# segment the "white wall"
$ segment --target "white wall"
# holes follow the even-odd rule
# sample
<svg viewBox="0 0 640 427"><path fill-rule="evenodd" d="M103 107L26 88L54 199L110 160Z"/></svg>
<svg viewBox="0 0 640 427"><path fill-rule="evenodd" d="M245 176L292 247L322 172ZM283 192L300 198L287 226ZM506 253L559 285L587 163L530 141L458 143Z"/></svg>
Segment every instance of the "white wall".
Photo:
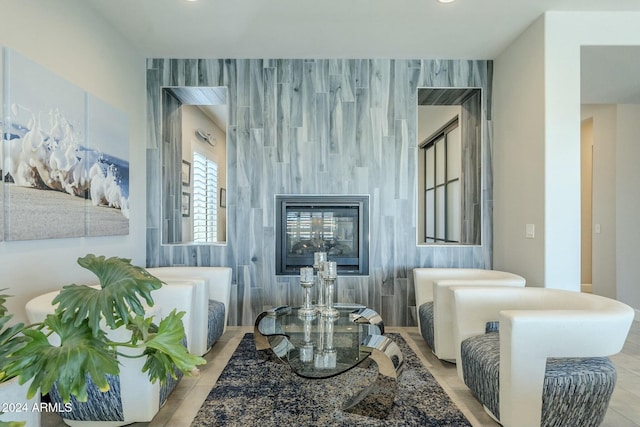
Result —
<svg viewBox="0 0 640 427"><path fill-rule="evenodd" d="M592 234L592 290L594 294L616 298L616 162L616 124L617 110L615 105L582 105L582 120L589 118L593 118L593 172L592 213L593 217L591 226ZM595 224L600 224L600 233L595 232Z"/></svg>
<svg viewBox="0 0 640 427"><path fill-rule="evenodd" d="M494 117L499 118L494 125L496 155L503 148L509 153L525 157L526 151L517 149L518 140L512 138L520 135L544 153L544 158L535 163L540 171L535 173L536 181L544 182L543 204L531 207L534 215L544 214L544 246L528 251L514 232L525 222L528 213L518 207L518 201L538 194L539 188L533 181L520 188L522 194L519 198L514 187L499 182L517 180L522 172L513 168L505 158L497 159L495 164L496 199L494 220L497 238L494 264L510 270L519 269L530 262L537 271L535 277L544 276L543 286L579 290L580 274L580 162L580 47L590 45L640 45L640 32L636 31L640 16L639 12L548 12L497 58L494 77L496 92ZM619 262L628 255L620 253L621 245L617 244L618 299L640 308L637 286L621 280L629 274ZM540 105L540 96L526 92L533 99L507 102L510 95L504 87L512 88L512 94L523 94L515 82L523 83L527 90L531 84L528 78L534 81L544 98ZM526 61L532 57L536 60L526 62L532 67L538 67L533 73L517 62ZM526 51L522 40L536 39L538 44L530 44L531 50ZM509 205L514 208L514 219L503 227L501 220L509 221ZM544 129L543 139L537 139L538 129ZM526 74L518 77L517 70ZM525 163L524 157L516 163ZM542 254L545 262L539 262ZM545 115L541 121L540 111Z"/></svg>
<svg viewBox="0 0 640 427"><path fill-rule="evenodd" d="M544 257L545 203L545 193L543 184L545 176L544 144L545 138L544 111L544 19L539 19L494 61L494 81L493 104L494 132L493 162L494 180L494 268L513 272L522 275L530 286L540 286L544 283L545 261ZM525 239L525 224L535 224L535 239Z"/></svg>
<svg viewBox="0 0 640 427"><path fill-rule="evenodd" d="M14 295L8 304L11 311L16 313L16 320L24 320L23 306L27 300L45 291L59 288L65 284L82 281L94 276L76 264L76 259L88 253L111 256L115 255L133 259L134 264L145 265L146 171L145 120L145 60L82 0L26 1L0 0L0 8L3 18L0 27L0 46L11 48L79 87L89 92L128 114L130 127L130 232L128 236L42 240L36 241L0 242L0 288L9 288L8 293Z"/></svg>
<svg viewBox="0 0 640 427"><path fill-rule="evenodd" d="M616 248L617 298L627 303L635 308L640 310L640 259L638 248L640 240L640 227L638 223L638 214L640 210L640 170L638 163L640 156L640 105L617 105L616 175Z"/></svg>

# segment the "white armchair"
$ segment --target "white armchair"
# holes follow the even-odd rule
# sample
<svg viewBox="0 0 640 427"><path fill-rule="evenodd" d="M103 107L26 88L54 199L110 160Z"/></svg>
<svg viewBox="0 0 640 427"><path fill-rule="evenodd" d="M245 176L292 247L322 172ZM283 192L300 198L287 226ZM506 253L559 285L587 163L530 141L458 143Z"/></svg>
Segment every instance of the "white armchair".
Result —
<svg viewBox="0 0 640 427"><path fill-rule="evenodd" d="M185 312L182 318L187 344L187 348L190 353L198 355L203 355L206 351L206 325L199 316L206 308L207 301L206 297L207 283L205 279L191 278L189 279L175 279L164 282L167 284L160 288L151 292L152 297L156 306L162 307L164 312L168 314L171 310L176 309L177 312Z"/></svg>
<svg viewBox="0 0 640 427"><path fill-rule="evenodd" d="M194 335L188 338L188 347L192 353L202 355L209 351L212 345L222 334L226 329L229 314L232 276L232 269L228 267L202 267L177 266L173 267L163 267L145 268L149 273L171 286L178 285L188 282L195 286L195 293L194 310L189 320L193 326ZM186 326L187 321L183 320Z"/></svg>
<svg viewBox="0 0 640 427"><path fill-rule="evenodd" d="M489 413L505 427L599 425L604 416L615 382L615 368L606 357L618 353L622 348L634 317L634 309L618 301L590 294L553 289L534 288L460 287L448 288L454 303L454 325L459 375L481 401ZM485 334L487 322L499 321L499 333Z"/></svg>
<svg viewBox="0 0 640 427"><path fill-rule="evenodd" d="M485 286L490 285L501 286L524 287L526 283L525 279L518 275L503 271L467 268L415 268L413 272L418 326L424 339L438 358L455 363L456 359L456 350L453 339L452 302L450 295L446 290L449 286L457 285L472 286Z"/></svg>

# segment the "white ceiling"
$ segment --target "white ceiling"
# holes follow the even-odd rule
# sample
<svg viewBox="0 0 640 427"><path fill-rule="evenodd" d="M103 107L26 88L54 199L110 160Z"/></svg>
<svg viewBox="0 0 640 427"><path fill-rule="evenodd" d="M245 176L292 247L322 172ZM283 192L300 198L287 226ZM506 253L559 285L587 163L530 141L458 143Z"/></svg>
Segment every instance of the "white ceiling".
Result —
<svg viewBox="0 0 640 427"><path fill-rule="evenodd" d="M537 18L546 11L586 11L597 10L620 11L640 11L640 0L459 0L450 4L440 4L433 0L203 0L193 2L183 0L86 0L145 57L202 58L424 58L441 59L493 59ZM640 51L636 48L615 48L615 55L606 48L583 49L583 103L615 102L616 98L604 100L602 93L621 93L625 98L633 88L640 103L640 87L620 86L623 81L637 82L640 68ZM623 74L623 70L633 69L633 74L611 77L612 68ZM614 67L612 60L626 62L626 67ZM610 83L618 83L612 90L608 90ZM607 55L608 62L602 61L602 55Z"/></svg>

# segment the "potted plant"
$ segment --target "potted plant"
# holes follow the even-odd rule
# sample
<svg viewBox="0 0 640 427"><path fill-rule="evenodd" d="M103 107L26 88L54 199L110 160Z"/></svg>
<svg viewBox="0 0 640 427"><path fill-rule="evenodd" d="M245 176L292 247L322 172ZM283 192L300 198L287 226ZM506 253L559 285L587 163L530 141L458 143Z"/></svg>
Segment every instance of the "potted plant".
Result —
<svg viewBox="0 0 640 427"><path fill-rule="evenodd" d="M50 392L55 383L63 402L68 403L73 395L80 403L87 400L87 377L91 378L101 391L106 391L110 388L105 376L119 374L119 357L123 348L139 349L139 357L146 358L142 370L147 373L151 381L163 383L170 377L176 378L176 369L186 374L197 371L197 366L206 363L204 359L189 353L184 344L184 328L181 320L184 313L173 311L156 324L152 317L146 317L143 301L150 306L154 304L151 292L163 286L162 282L142 268L132 265L129 259L114 257L109 258L90 254L78 259L78 264L91 271L99 278L100 288L85 285L71 284L64 287L53 301L55 312L47 316L42 322L26 326L17 324L7 335L12 335L11 346L8 350L4 369L5 375L18 377L21 385L31 381L26 398L30 398L40 392L44 395ZM130 331L129 340L116 342L110 340L105 332L105 328L117 329L122 327ZM61 341L59 346L50 345L48 337L55 333ZM18 329L23 336L15 336Z"/></svg>

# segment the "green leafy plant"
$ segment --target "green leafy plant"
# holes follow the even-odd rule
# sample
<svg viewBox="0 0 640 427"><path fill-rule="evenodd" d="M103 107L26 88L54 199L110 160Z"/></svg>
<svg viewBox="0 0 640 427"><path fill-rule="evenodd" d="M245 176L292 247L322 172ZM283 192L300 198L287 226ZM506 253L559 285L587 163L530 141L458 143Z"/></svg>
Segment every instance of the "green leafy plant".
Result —
<svg viewBox="0 0 640 427"><path fill-rule="evenodd" d="M132 265L129 259L114 257L109 258L91 254L78 259L78 264L94 273L100 281L100 288L74 284L64 286L52 303L57 306L54 313L47 316L43 322L27 326L21 324L3 331L0 335L0 361L7 359L0 367L0 374L9 377L18 376L21 385L31 380L27 396L30 400L39 390L46 395L55 384L64 402L69 402L72 395L80 401L87 401L87 375L103 391L110 389L105 375L117 375L119 371L118 357L146 357L143 372L147 372L151 381L164 383L169 376L176 378L175 368L187 374L197 371L197 366L206 363L203 358L190 354L183 343L185 334L182 319L184 312L179 313L174 310L157 324L152 317L146 317L144 304L153 305L151 292L163 286L162 282L142 268ZM104 332L105 326L114 329L123 327L131 331L130 338L122 342L111 341ZM139 356L125 355L120 351L124 348L138 349ZM59 346L50 345L48 337L53 334L57 335L61 341ZM5 331L10 346L5 350ZM7 322L0 320L0 327Z"/></svg>
<svg viewBox="0 0 640 427"><path fill-rule="evenodd" d="M7 314L7 309L5 305L7 299L11 295L0 294L0 383L10 380L12 378L7 373L9 366L9 356L19 349L24 346L28 339L22 335L24 324L20 323L11 326L7 325L13 316ZM0 292L6 290L1 288Z"/></svg>

